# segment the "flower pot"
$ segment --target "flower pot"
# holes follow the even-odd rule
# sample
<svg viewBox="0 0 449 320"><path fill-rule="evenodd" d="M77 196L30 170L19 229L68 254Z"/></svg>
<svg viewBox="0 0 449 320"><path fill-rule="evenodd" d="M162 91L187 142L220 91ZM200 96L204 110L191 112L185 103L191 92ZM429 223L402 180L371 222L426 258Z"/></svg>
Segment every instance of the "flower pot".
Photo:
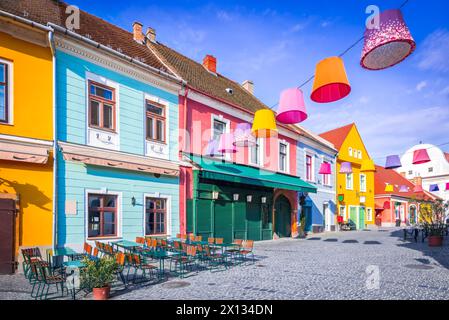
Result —
<svg viewBox="0 0 449 320"><path fill-rule="evenodd" d="M107 300L109 297L110 291L110 287L109 285L101 288L93 288L93 294L94 300Z"/></svg>
<svg viewBox="0 0 449 320"><path fill-rule="evenodd" d="M442 246L443 238L442 236L429 236L428 241L428 245L431 247L435 247Z"/></svg>

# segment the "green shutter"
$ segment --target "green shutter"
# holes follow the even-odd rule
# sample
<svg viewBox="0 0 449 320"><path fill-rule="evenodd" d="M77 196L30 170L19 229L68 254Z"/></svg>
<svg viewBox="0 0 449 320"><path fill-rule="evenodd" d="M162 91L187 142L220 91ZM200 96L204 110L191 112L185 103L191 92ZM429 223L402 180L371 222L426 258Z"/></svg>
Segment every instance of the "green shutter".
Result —
<svg viewBox="0 0 449 320"><path fill-rule="evenodd" d="M246 216L248 228L247 235L249 240L254 240L256 241L261 240L261 215L260 204L254 203L247 203L246 212Z"/></svg>
<svg viewBox="0 0 449 320"><path fill-rule="evenodd" d="M247 239L246 213L246 203L244 202L235 202L233 206L234 218L234 239Z"/></svg>
<svg viewBox="0 0 449 320"><path fill-rule="evenodd" d="M197 208L196 212L197 220L197 234L203 236L203 238L211 237L213 235L212 224L212 206L213 202L211 200L197 199Z"/></svg>
<svg viewBox="0 0 449 320"><path fill-rule="evenodd" d="M233 241L232 218L232 202L216 200L214 204L214 237L219 238L223 238L225 243L229 243Z"/></svg>

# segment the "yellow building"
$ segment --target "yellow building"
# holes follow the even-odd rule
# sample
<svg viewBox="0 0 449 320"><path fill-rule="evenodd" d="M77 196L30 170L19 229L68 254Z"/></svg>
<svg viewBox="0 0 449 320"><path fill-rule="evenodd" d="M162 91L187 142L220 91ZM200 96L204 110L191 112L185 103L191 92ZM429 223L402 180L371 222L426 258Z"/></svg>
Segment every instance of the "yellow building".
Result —
<svg viewBox="0 0 449 320"><path fill-rule="evenodd" d="M0 11L0 216L2 249L0 247L0 273L7 273L19 258L19 247L48 247L52 245L53 207L53 159L52 155L53 141L53 57L49 39L49 29L38 24L31 25L24 19L12 17ZM12 202L16 210L15 219L11 219L11 206Z"/></svg>
<svg viewBox="0 0 449 320"><path fill-rule="evenodd" d="M357 229L364 229L367 225L371 225L375 223L374 184L374 176L375 168L374 163L370 157L357 128L355 123L323 133L319 136L333 143L337 150L339 150L336 169L337 176L336 183L336 200L338 215L343 217L344 221L348 222L352 221L356 225Z"/></svg>

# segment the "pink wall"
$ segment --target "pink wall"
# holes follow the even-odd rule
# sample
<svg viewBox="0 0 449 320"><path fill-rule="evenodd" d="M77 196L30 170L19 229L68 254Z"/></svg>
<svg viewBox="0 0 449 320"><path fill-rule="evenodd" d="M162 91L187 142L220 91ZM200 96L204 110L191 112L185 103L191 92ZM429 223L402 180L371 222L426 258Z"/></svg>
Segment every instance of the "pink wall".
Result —
<svg viewBox="0 0 449 320"><path fill-rule="evenodd" d="M381 211L382 215L381 214L383 224L388 223L393 223L394 224L396 222L395 207L396 200L386 196L387 197L377 198L375 199L375 203L376 207L381 207L385 209ZM404 212L402 217L401 222L404 223L408 222L409 216L409 211L410 203L406 202L401 202L401 206L404 208ZM386 205L387 202L390 205Z"/></svg>

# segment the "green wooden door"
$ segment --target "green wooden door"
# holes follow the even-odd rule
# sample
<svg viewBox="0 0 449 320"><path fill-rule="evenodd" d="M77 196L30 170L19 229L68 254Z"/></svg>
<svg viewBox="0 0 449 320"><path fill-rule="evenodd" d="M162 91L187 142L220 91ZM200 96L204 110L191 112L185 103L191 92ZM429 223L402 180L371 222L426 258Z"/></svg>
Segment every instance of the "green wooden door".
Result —
<svg viewBox="0 0 449 320"><path fill-rule="evenodd" d="M261 214L260 205L255 203L247 203L246 206L247 231L247 238L250 240L254 240L256 241L261 240Z"/></svg>
<svg viewBox="0 0 449 320"><path fill-rule="evenodd" d="M223 238L225 243L229 243L233 241L232 222L232 202L216 200L214 203L214 237L219 238Z"/></svg>
<svg viewBox="0 0 449 320"><path fill-rule="evenodd" d="M357 211L357 207L350 207L350 213L349 211L350 215L349 218L357 227L358 229L358 223L357 225L358 220L357 218L358 214Z"/></svg>
<svg viewBox="0 0 449 320"><path fill-rule="evenodd" d="M196 234L201 236L205 239L213 236L212 213L212 207L213 201L206 199L198 199L196 202L197 211L196 209Z"/></svg>
<svg viewBox="0 0 449 320"><path fill-rule="evenodd" d="M234 218L233 222L234 232L234 239L247 239L246 213L246 203L244 202L234 202L233 206Z"/></svg>
<svg viewBox="0 0 449 320"><path fill-rule="evenodd" d="M288 199L281 195L276 201L275 206L275 231L279 237L291 237L291 207Z"/></svg>
<svg viewBox="0 0 449 320"><path fill-rule="evenodd" d="M359 210L359 224L358 229L362 229L361 230L365 228L365 207L360 207Z"/></svg>

